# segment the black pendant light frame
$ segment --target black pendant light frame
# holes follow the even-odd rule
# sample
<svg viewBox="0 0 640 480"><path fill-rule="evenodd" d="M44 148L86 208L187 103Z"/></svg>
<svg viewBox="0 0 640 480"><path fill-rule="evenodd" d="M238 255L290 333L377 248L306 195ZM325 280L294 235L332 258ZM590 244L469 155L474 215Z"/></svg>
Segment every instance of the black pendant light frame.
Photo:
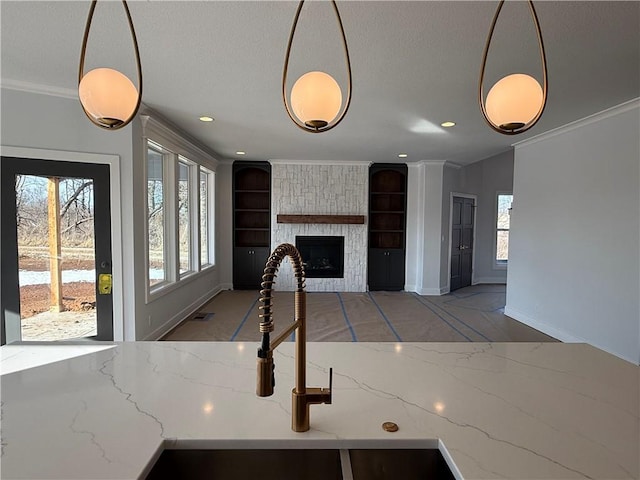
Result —
<svg viewBox="0 0 640 480"><path fill-rule="evenodd" d="M121 123L109 125L98 122L84 107L80 101L81 106L88 119L96 126L109 130L118 130L128 125L138 112L141 102L143 85L142 78L142 71L139 51L137 39L130 12L126 0L121 0L125 11L133 42L136 62L138 81L138 99L134 110L127 120ZM85 26L80 58L78 80L78 87L84 75L84 67L88 38L92 20L98 0L92 0L90 9Z"/></svg>
<svg viewBox="0 0 640 480"><path fill-rule="evenodd" d="M478 97L481 111L485 120L492 129L497 132L506 135L515 135L526 132L536 124L542 115L546 105L547 99L548 81L546 55L540 26L536 11L532 0L528 0L529 9L532 16L536 31L543 70L543 100L542 105L534 118L519 128L511 129L504 129L492 122L488 117L483 96L484 78L487 56L488 52L498 17L504 4L505 0L500 0L492 22L483 55L479 82Z"/></svg>
<svg viewBox="0 0 640 480"><path fill-rule="evenodd" d="M305 0L300 0L294 19L288 42L285 59L282 81L282 93L285 109L290 119L301 129L307 132L314 133L321 133L330 130L339 124L345 116L350 106L352 83L351 68L349 55L346 38L341 18L335 0L331 0L340 30L344 49L348 77L347 96L341 113L333 122L321 127L311 127L302 122L293 114L287 97L286 86L286 82L292 43L301 11Z"/></svg>

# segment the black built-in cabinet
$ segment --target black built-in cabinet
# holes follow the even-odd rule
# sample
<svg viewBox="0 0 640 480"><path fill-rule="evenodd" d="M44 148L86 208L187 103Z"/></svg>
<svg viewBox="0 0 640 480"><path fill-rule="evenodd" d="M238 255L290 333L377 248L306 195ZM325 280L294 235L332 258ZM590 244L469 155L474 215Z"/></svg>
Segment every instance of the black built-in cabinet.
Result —
<svg viewBox="0 0 640 480"><path fill-rule="evenodd" d="M242 162L238 161L233 164L233 272L233 283L234 289L259 289L265 264L270 253L271 189L271 165L267 162Z"/></svg>
<svg viewBox="0 0 640 480"><path fill-rule="evenodd" d="M407 164L373 164L369 171L368 274L368 290L377 290L398 291L404 289L405 275L406 215L407 191Z"/></svg>

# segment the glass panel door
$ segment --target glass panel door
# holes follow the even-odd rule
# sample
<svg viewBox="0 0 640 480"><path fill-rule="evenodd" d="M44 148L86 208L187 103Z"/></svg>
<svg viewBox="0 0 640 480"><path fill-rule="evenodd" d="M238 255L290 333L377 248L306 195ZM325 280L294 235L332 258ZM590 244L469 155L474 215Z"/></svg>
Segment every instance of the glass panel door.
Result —
<svg viewBox="0 0 640 480"><path fill-rule="evenodd" d="M1 157L2 185L2 340L3 344L18 340L29 341L50 341L89 338L104 340L113 340L113 308L111 296L111 248L109 174L109 165L10 158Z"/></svg>
<svg viewBox="0 0 640 480"><path fill-rule="evenodd" d="M94 235L94 209L93 180L85 178L65 178L17 174L16 179L16 211L20 297L21 337L23 341L43 341L90 337L97 335Z"/></svg>

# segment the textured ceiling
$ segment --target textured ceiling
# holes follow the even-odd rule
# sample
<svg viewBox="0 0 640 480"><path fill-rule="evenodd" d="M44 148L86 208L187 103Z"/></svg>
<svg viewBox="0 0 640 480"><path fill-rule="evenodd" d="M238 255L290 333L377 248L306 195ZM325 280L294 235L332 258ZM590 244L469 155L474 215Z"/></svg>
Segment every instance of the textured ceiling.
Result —
<svg viewBox="0 0 640 480"><path fill-rule="evenodd" d="M408 153L407 161L446 160L463 165L505 150L514 142L566 124L640 96L640 1L536 1L547 54L549 70L549 100L541 121L525 135L509 137L493 132L483 121L477 103L477 83L483 47L497 2L473 1L338 1L354 70L352 106L343 122L333 130L319 135L300 131L288 118L281 101L281 80L285 49L297 2L279 1L129 1L139 43L144 79L143 102L224 158L237 158L236 150L247 151L246 159L328 160L398 162L397 153ZM73 94L77 84L77 71L83 30L90 2L1 1L1 79L4 86ZM307 70L322 69L331 73L343 84L346 76L338 28L328 1L307 2L303 9L291 56L290 83ZM507 1L498 23L487 69L487 83L515 70L541 75L534 30L525 2ZM87 53L87 67L114 66L135 78L131 42L120 2L99 1ZM447 120L458 122L455 128L445 130L438 125ZM201 114L215 117L213 124L198 121Z"/></svg>

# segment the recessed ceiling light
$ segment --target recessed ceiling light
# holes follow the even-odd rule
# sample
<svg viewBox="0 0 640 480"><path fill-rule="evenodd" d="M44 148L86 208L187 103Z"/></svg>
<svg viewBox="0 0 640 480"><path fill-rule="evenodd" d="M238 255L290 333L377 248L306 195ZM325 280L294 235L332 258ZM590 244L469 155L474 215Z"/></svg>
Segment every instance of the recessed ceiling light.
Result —
<svg viewBox="0 0 640 480"><path fill-rule="evenodd" d="M441 122L441 126L447 128L448 128L452 127L456 125L456 123L451 121L447 121L442 123Z"/></svg>
<svg viewBox="0 0 640 480"><path fill-rule="evenodd" d="M405 153L401 153L397 155L399 156L397 157L402 158L407 158L408 155Z"/></svg>
<svg viewBox="0 0 640 480"><path fill-rule="evenodd" d="M244 155L247 153L243 151L236 151L236 154L239 155Z"/></svg>
<svg viewBox="0 0 640 480"><path fill-rule="evenodd" d="M203 116L199 117L199 120L203 122L213 122L214 120L214 118L207 116Z"/></svg>

